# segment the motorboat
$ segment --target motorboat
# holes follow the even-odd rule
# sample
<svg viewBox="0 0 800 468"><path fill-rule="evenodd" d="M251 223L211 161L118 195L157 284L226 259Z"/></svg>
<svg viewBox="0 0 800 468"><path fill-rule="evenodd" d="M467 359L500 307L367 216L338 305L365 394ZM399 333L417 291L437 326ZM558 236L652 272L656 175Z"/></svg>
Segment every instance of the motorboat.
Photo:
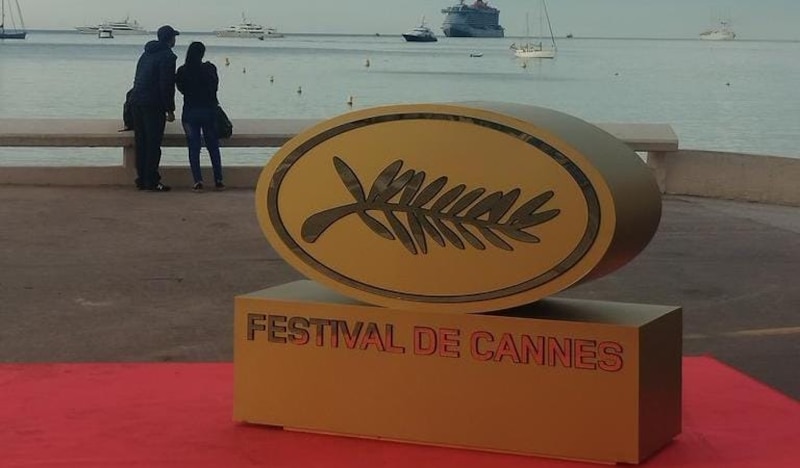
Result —
<svg viewBox="0 0 800 468"><path fill-rule="evenodd" d="M110 39L114 38L113 29L109 27L103 27L105 26L98 28L98 38L103 39Z"/></svg>
<svg viewBox="0 0 800 468"><path fill-rule="evenodd" d="M402 35L404 39L408 42L437 42L438 40L436 36L432 30L425 25L425 19L423 15L420 25L407 32Z"/></svg>
<svg viewBox="0 0 800 468"><path fill-rule="evenodd" d="M243 13L241 24L230 26L227 28L213 31L217 37L232 38L253 38L263 40L266 38L281 38L285 36L278 32L275 28L265 27L247 20Z"/></svg>

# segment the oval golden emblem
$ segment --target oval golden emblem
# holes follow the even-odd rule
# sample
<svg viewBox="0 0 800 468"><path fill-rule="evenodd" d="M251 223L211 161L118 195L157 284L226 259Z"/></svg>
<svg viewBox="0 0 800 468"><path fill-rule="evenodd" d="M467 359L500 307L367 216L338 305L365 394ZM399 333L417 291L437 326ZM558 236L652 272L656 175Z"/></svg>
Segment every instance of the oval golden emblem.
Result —
<svg viewBox="0 0 800 468"><path fill-rule="evenodd" d="M294 267L307 276L358 300L398 308L423 308L459 312L482 312L525 304L556 293L581 280L612 271L634 257L650 240L660 219L660 196L650 173L635 153L610 135L585 122L552 110L511 104L469 103L388 106L353 112L324 122L290 140L272 159L261 175L256 192L257 211L262 229L273 247Z"/></svg>

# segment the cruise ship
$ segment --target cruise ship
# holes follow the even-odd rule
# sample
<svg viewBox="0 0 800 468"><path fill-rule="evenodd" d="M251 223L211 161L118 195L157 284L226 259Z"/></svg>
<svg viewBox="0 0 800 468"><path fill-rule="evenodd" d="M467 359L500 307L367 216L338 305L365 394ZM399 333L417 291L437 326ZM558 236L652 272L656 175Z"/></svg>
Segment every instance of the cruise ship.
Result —
<svg viewBox="0 0 800 468"><path fill-rule="evenodd" d="M110 29L113 35L141 35L150 34L135 20L131 22L128 16L124 20L118 21L105 22L99 25L93 26L82 26L74 28L81 33L98 35L101 29Z"/></svg>
<svg viewBox="0 0 800 468"><path fill-rule="evenodd" d="M500 38L504 37L504 28L499 25L499 15L500 11L496 8L490 6L483 0L476 0L470 5L465 4L464 0L459 0L458 4L441 10L446 15L442 27L444 34L448 37L485 37Z"/></svg>

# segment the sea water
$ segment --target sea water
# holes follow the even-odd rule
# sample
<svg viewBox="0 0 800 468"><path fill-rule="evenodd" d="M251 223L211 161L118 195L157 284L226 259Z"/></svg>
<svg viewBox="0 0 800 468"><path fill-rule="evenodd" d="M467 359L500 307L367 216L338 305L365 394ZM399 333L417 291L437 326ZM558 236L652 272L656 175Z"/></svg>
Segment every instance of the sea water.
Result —
<svg viewBox="0 0 800 468"><path fill-rule="evenodd" d="M515 38L496 39L440 38L438 43L407 43L399 36L294 35L266 40L218 38L211 35L183 33L174 49L181 64L190 41L201 40L207 45L206 59L217 65L220 77L219 98L231 118L328 118L356 109L387 104L481 100L515 102L552 108L592 122L671 123L683 148L800 157L800 59L800 42L760 41L711 42L696 40L602 39L559 39L556 60L517 60L509 47ZM0 118L120 118L125 93L131 86L136 62L149 36L118 36L111 40L73 33L33 31L25 41L0 41ZM120 164L120 149L0 149L0 165ZM255 148L224 150L225 164L263 164L275 150ZM165 164L186 164L185 148L165 148ZM182 101L177 92L178 118Z"/></svg>

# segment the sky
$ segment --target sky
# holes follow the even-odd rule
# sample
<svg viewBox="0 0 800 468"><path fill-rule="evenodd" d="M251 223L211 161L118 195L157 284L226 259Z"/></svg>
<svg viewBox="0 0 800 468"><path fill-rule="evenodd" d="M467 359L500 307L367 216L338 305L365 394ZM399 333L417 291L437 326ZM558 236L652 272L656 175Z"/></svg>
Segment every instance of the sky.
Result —
<svg viewBox="0 0 800 468"><path fill-rule="evenodd" d="M128 15L152 31L163 23L188 31L209 31L238 23L243 12L251 21L291 33L322 33L387 34L400 33L417 25L422 15L438 34L443 16L441 9L457 2L456 0L145 0L17 0L22 8L26 26L30 29L68 29L82 25L123 18ZM548 0L547 4L555 33L560 36L571 33L578 37L618 37L693 38L721 19L729 20L740 39L777 39L800 40L800 0ZM488 2L501 10L500 21L509 36L524 34L526 11L533 17L538 13L539 0L491 0Z"/></svg>

